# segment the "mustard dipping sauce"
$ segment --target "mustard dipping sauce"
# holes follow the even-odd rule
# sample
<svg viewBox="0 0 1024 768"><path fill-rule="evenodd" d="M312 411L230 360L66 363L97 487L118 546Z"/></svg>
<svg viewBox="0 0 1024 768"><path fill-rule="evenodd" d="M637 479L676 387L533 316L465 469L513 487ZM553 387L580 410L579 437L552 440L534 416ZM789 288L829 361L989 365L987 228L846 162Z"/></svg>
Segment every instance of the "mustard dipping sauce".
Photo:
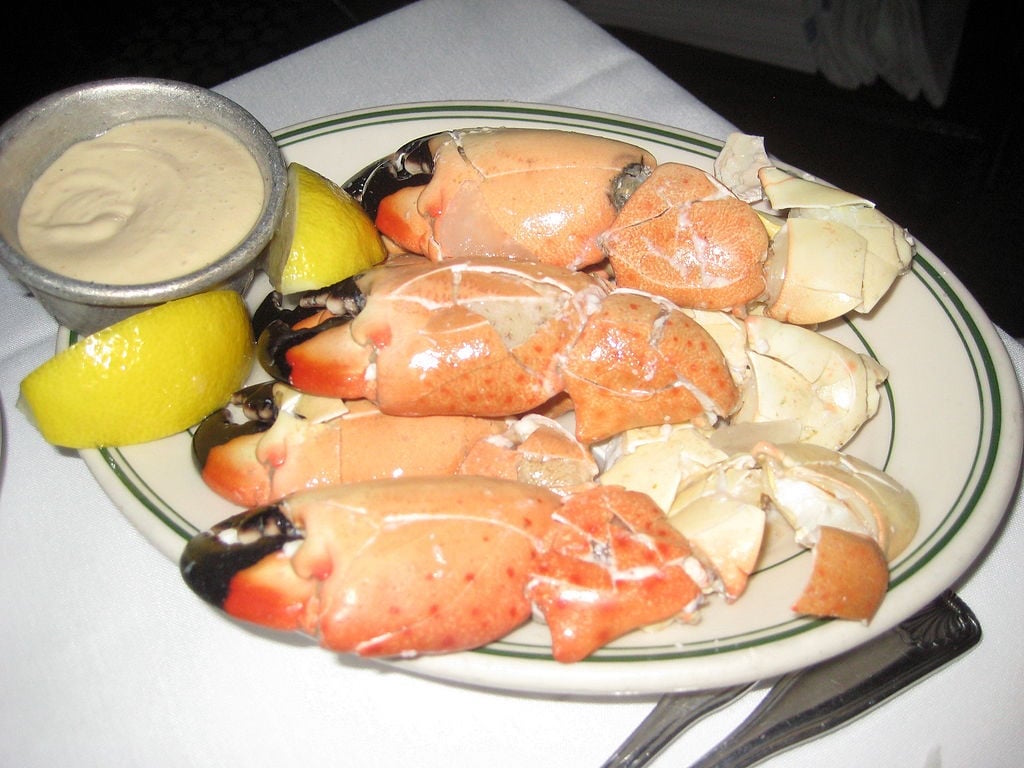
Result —
<svg viewBox="0 0 1024 768"><path fill-rule="evenodd" d="M217 260L241 242L256 222L263 206L264 186L258 164L238 139L213 124L180 118L143 118L118 125L96 137L73 144L40 175L28 192L19 212L18 235L24 255L44 268L78 280L122 285L158 282L188 274Z"/></svg>

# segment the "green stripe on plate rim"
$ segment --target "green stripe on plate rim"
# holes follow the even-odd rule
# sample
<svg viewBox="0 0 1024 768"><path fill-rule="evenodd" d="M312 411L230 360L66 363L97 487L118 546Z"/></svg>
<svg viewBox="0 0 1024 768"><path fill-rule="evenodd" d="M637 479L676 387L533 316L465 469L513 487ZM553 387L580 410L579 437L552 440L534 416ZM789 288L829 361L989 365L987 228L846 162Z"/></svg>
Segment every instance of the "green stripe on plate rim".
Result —
<svg viewBox="0 0 1024 768"><path fill-rule="evenodd" d="M681 130L657 125L638 125L635 121L610 115L581 113L552 107L495 103L455 103L442 105L412 105L380 108L330 117L274 133L279 145L283 148L317 137L368 126L420 121L426 118L437 119L449 116L491 119L505 117L534 125L545 124L561 127L587 127L631 139L642 138L650 142L689 151L710 159L716 157L723 144L719 141Z"/></svg>
<svg viewBox="0 0 1024 768"><path fill-rule="evenodd" d="M985 490L998 454L1002 407L994 363L978 325L952 287L926 258L918 253L911 272L939 303L963 344L975 378L981 410L981 417L974 462L962 489L937 528L894 567L890 589L896 588L932 561L969 519ZM438 105L415 105L375 109L327 118L274 134L283 148L324 135L375 125L453 116L489 119L502 116L563 127L588 127L634 139L641 139L714 159L722 143L665 126L641 125L627 119L608 115L581 113L539 106L474 103ZM633 648L611 644L581 663L667 661L721 654L775 642L806 632L828 622L822 620L798 617L776 625L700 643ZM171 531L186 540L198 530L148 487L122 452L111 449L100 449L105 462L130 494ZM552 660L549 646L500 640L472 653L533 660ZM854 321L846 320L870 353L870 347ZM892 393L887 384L890 406L894 410Z"/></svg>

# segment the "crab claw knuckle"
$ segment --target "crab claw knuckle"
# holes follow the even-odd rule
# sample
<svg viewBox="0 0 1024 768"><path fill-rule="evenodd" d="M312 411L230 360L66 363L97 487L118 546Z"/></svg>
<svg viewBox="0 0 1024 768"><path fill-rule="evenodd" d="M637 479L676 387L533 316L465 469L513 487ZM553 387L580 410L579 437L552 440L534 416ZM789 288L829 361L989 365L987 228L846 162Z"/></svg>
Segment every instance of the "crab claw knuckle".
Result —
<svg viewBox="0 0 1024 768"><path fill-rule="evenodd" d="M677 423L703 417L713 421L732 412L738 403L738 393L720 348L705 330L669 302L639 292L615 291L589 319L579 338L568 352L566 363L566 389L575 404L578 438L592 444L636 426Z"/></svg>
<svg viewBox="0 0 1024 768"><path fill-rule="evenodd" d="M623 207L613 226L599 237L620 286L639 289L663 296L683 307L701 309L740 309L763 293L765 284L762 268L768 254L769 239L764 225L748 204L738 199L711 175L694 167L676 163L666 163L659 166Z"/></svg>

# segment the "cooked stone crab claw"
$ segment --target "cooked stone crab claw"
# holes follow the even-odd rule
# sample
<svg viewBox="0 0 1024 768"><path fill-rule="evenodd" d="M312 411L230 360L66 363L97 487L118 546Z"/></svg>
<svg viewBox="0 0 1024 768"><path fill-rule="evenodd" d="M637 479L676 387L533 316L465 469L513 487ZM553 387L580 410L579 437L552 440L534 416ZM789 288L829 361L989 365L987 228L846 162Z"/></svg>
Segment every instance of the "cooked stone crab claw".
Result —
<svg viewBox="0 0 1024 768"><path fill-rule="evenodd" d="M720 309L740 308L764 291L763 263L767 255L768 235L758 216L711 175L695 167L677 163L659 164L645 150L616 140L560 130L482 128L447 132L417 139L357 174L345 186L373 216L380 232L400 250L426 255L434 261L482 255L549 263L577 270L609 260L619 286L655 293L684 306Z"/></svg>
<svg viewBox="0 0 1024 768"><path fill-rule="evenodd" d="M686 543L645 496L622 489L593 488L565 498L537 486L497 479L463 476L372 481L295 494L271 506L245 511L192 538L179 561L183 578L199 596L237 618L276 629L302 631L317 638L326 649L365 656L402 657L471 649L505 636L536 613L551 627L553 658L563 662L576 661L635 628L662 621L688 618L700 602L700 590L689 574L701 571Z"/></svg>
<svg viewBox="0 0 1024 768"><path fill-rule="evenodd" d="M247 387L234 395L232 404L241 410L241 421L236 421L235 407L215 412L202 421L193 436L193 452L203 480L212 490L233 503L247 507L268 504L287 495L305 489L388 477L456 474L477 442L503 434L511 428L505 420L454 416L404 417L384 414L368 400L348 401L304 394L280 382L267 382ZM540 473L533 473L538 482L544 478ZM586 449L572 441L583 455Z"/></svg>
<svg viewBox="0 0 1024 768"><path fill-rule="evenodd" d="M433 263L420 257L403 256L345 283L343 288L360 296L344 303L344 314L334 315L325 299L322 312L290 326L285 319L269 323L259 339L259 358L270 374L307 393L346 399L368 398L387 414L414 416L435 415L516 416L533 411L567 392L576 411L576 438L588 445L634 426L705 418L714 421L735 409L739 396L720 350L707 332L668 301L640 292L614 290L599 276L538 263L480 258Z"/></svg>
<svg viewBox="0 0 1024 768"><path fill-rule="evenodd" d="M380 232L404 251L422 254L436 260L485 255L545 262L577 269L603 261L604 255L595 239L614 219L619 208L656 165L654 158L642 149L620 141L573 132L555 130L478 128L448 131L416 139L357 174L344 185L374 218Z"/></svg>

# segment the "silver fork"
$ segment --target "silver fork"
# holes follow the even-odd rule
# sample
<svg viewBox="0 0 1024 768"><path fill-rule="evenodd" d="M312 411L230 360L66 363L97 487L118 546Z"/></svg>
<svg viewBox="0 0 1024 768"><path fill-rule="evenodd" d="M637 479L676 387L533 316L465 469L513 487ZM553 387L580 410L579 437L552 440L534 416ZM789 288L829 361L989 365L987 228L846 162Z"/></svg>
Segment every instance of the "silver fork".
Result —
<svg viewBox="0 0 1024 768"><path fill-rule="evenodd" d="M750 716L720 743L689 768L748 768L783 750L837 728L943 666L974 646L981 639L981 628L971 609L956 595L949 590L917 614L869 642L834 659L780 677ZM648 716L601 768L640 768L650 763L667 745L698 721L747 692L751 686L741 686L708 692L664 695Z"/></svg>

